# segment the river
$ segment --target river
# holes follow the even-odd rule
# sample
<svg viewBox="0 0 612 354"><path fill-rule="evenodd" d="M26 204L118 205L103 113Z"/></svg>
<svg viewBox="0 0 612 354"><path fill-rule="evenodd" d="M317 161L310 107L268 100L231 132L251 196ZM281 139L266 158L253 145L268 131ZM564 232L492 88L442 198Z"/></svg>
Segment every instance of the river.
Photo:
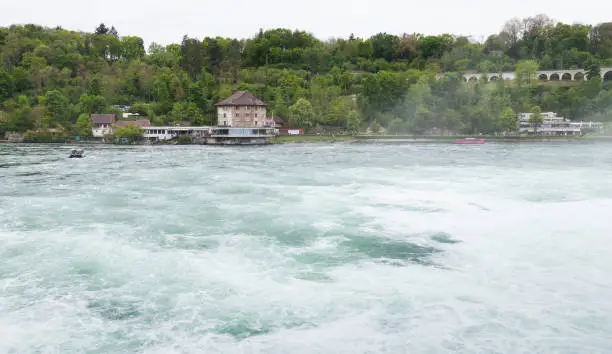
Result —
<svg viewBox="0 0 612 354"><path fill-rule="evenodd" d="M0 353L592 353L612 352L612 143L491 143L468 146L445 144L294 144L254 147L158 146L86 146L84 159L67 159L71 145L0 145Z"/></svg>

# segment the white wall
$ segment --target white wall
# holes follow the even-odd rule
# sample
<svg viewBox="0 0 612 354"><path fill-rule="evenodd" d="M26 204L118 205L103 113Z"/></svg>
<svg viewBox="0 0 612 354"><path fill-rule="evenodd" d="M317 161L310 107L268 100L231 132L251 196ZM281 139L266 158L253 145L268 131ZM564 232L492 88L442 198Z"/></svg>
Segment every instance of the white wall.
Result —
<svg viewBox="0 0 612 354"><path fill-rule="evenodd" d="M233 121L233 117L234 111L232 107L220 106L217 111L218 115L218 125L226 125L231 126Z"/></svg>
<svg viewBox="0 0 612 354"><path fill-rule="evenodd" d="M218 121L218 125L227 125L231 127L263 127L265 124L267 111L266 107L256 106L245 106L238 106L234 107L226 106L222 106L217 109Z"/></svg>
<svg viewBox="0 0 612 354"><path fill-rule="evenodd" d="M113 133L112 126L109 124L101 124L97 125L92 126L92 136L94 137L101 138L105 136L105 135L109 135Z"/></svg>
<svg viewBox="0 0 612 354"><path fill-rule="evenodd" d="M151 129L145 128L143 132L143 137L149 139L155 139L161 141L168 140L172 139L175 135L166 127L152 127Z"/></svg>

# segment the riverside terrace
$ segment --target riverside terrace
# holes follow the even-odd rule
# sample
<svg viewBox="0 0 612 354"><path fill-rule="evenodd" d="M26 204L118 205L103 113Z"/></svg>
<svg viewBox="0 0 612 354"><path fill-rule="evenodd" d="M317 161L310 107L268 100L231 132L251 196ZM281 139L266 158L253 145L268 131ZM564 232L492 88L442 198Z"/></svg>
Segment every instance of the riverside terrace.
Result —
<svg viewBox="0 0 612 354"><path fill-rule="evenodd" d="M174 139L183 136L190 137L194 142L202 144L233 144L267 144L269 139L279 134L278 129L269 127L259 128L235 128L219 126L196 126L192 127L170 126L152 126L143 128L143 137L152 142L159 142Z"/></svg>

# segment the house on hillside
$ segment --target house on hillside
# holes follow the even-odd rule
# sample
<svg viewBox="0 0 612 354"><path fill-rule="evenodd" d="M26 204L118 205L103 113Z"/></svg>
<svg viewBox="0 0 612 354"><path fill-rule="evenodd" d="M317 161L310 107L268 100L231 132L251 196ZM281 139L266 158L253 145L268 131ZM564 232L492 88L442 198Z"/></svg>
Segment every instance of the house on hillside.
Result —
<svg viewBox="0 0 612 354"><path fill-rule="evenodd" d="M91 114L92 130L92 137L102 138L106 135L110 135L113 133L112 126L116 122L115 114Z"/></svg>
<svg viewBox="0 0 612 354"><path fill-rule="evenodd" d="M216 104L217 110L218 125L227 127L240 128L262 127L266 126L266 105L263 101L247 91L237 91L228 98Z"/></svg>
<svg viewBox="0 0 612 354"><path fill-rule="evenodd" d="M282 118L278 116L273 116L275 117L266 117L264 124L265 127L269 127L277 129L287 129L289 128Z"/></svg>
<svg viewBox="0 0 612 354"><path fill-rule="evenodd" d="M281 117L277 116L273 117L273 127L277 129L288 129L289 127Z"/></svg>

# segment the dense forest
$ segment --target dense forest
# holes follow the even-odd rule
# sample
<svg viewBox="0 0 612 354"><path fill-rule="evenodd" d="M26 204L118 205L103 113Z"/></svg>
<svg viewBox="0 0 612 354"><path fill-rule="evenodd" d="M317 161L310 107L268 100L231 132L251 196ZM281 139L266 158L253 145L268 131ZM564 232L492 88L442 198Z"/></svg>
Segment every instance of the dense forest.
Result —
<svg viewBox="0 0 612 354"><path fill-rule="evenodd" d="M89 114L118 112L117 105L129 105L131 111L146 116L155 124L216 124L214 104L237 90L249 90L267 102L270 115L280 116L294 127L311 128L324 126L353 131L384 126L389 132L414 134L452 132L468 134L510 132L516 128L515 112L536 110L553 111L571 119L612 120L612 83L600 76L600 67L612 67L612 22L593 25L556 23L543 14L524 19L513 19L505 23L500 33L489 36L483 44L462 36L378 33L367 39L352 36L322 41L303 31L285 29L261 30L249 39L183 37L180 43L164 46L153 43L146 48L142 38L122 35L114 27L100 24L91 34L30 24L0 28L0 137L6 132L26 132L30 135L43 134L87 135L90 127ZM536 70L585 68L588 80L582 82L538 82ZM517 80L508 81L465 83L461 74L470 71L489 73L515 71Z"/></svg>

